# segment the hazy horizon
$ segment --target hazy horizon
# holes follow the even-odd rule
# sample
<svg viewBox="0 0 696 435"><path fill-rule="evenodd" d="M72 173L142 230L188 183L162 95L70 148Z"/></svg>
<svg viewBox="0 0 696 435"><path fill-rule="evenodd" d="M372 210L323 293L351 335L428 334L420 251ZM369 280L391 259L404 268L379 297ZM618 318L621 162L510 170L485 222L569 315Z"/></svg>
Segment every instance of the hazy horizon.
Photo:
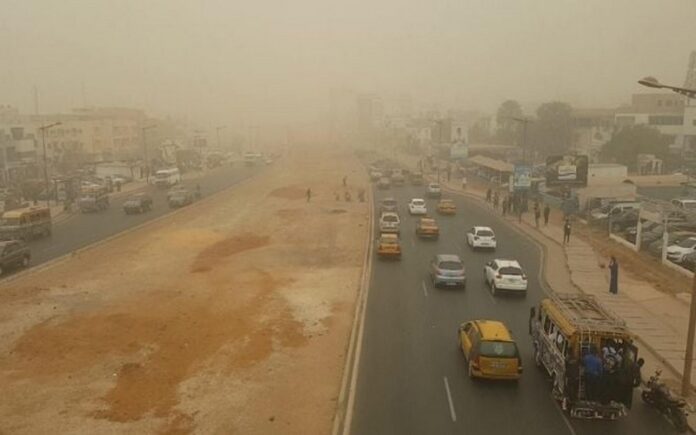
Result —
<svg viewBox="0 0 696 435"><path fill-rule="evenodd" d="M515 1L440 1L410 5L394 0L341 2L320 0L244 3L213 1L194 3L177 0L107 2L102 0L61 2L25 0L6 2L0 21L0 47L6 62L0 74L0 104L10 104L29 114L34 110L33 87L39 90L41 112L58 112L84 105L137 107L152 113L182 116L204 124L276 121L289 123L317 118L317 114L328 107L330 89L340 88L382 95L410 95L414 102L449 108L494 111L503 99L512 98L527 103L562 99L578 107L606 107L628 102L632 93L646 91L635 80L650 74L669 84L683 84L689 53L696 48L696 3L687 1L657 2L614 1L552 2L537 0Z"/></svg>

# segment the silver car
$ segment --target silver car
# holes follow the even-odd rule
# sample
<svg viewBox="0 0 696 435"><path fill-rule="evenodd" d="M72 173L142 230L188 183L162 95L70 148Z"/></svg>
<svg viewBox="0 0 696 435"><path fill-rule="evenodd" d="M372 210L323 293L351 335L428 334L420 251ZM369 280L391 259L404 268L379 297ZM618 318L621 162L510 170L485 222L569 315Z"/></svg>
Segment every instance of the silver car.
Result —
<svg viewBox="0 0 696 435"><path fill-rule="evenodd" d="M442 285L456 287L466 287L466 279L465 268L462 261L458 255L453 255L441 254L433 257L430 266L430 276L434 287L438 287Z"/></svg>

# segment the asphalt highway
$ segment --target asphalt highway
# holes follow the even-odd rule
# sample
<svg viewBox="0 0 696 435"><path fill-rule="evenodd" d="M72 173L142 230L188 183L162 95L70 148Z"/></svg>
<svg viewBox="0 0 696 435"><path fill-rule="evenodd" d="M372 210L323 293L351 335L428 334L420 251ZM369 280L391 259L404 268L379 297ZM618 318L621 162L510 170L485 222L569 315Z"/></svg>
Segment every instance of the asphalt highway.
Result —
<svg viewBox="0 0 696 435"><path fill-rule="evenodd" d="M406 204L412 197L424 198L424 186L406 186L375 191L375 211L382 197L394 196L400 206L402 255L401 261L374 260L367 304L360 361L358 365L355 402L350 433L357 435L418 434L532 434L536 435L579 434L666 434L675 432L671 426L653 410L644 406L636 393L633 408L628 417L614 422L571 419L562 412L550 395L550 383L533 362L531 341L527 331L529 308L545 296L539 277L541 253L538 247L481 203L459 196L443 195L456 200L457 216L438 216L435 211L437 200L428 199L428 213L437 219L441 233L439 240L419 240L414 233L416 218L408 215ZM457 345L457 328L460 323L472 319L496 319L505 322L517 341L523 359L524 373L519 383L468 379L464 359ZM530 282L526 297L505 294L492 296L483 279L483 265L493 258L515 258L525 267ZM459 254L466 267L467 289L433 289L427 271L429 261L435 254ZM466 230L475 225L490 225L496 233L498 244L497 251L472 251L465 243Z"/></svg>
<svg viewBox="0 0 696 435"><path fill-rule="evenodd" d="M35 266L66 254L168 213L172 211L167 202L166 194L167 190L150 185L137 192L148 192L153 197L153 209L145 213L126 215L123 210L123 204L131 194L125 193L110 196L110 206L106 211L91 213L78 213L53 225L53 231L50 237L32 240L29 244L32 256L31 267ZM184 180L182 184L194 192L196 184L200 184L202 196L207 196L232 186L257 172L259 168L247 168L240 164L234 167L226 166L206 171L201 177L194 180Z"/></svg>

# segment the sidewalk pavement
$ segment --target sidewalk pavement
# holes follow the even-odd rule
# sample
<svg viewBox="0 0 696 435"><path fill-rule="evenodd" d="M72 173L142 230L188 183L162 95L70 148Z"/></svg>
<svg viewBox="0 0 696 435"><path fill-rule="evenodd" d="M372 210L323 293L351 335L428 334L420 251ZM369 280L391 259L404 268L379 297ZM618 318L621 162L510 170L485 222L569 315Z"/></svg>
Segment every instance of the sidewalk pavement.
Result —
<svg viewBox="0 0 696 435"><path fill-rule="evenodd" d="M660 292L625 269L621 269L619 275L619 293L615 295L609 293L609 276L606 267L608 260L599 256L590 244L573 234L568 245L563 245L563 230L559 210L553 210L548 226L544 226L542 221L537 229L532 212L524 213L520 225L517 216L507 215L507 220L544 245L546 251L544 273L548 285L557 292L580 292L593 295L607 308L623 318L629 329L637 338L642 345L642 356L646 362L642 372L645 380L656 369L668 369L663 374L663 378L673 391L678 391L683 372L689 311L690 295L682 293L679 298ZM472 186L463 189L459 178L442 181L442 176L440 183L449 190L465 193L485 201L485 190ZM689 423L692 428L696 427L696 415L689 414ZM691 381L693 398L696 373L692 371ZM417 158L410 159L406 158L414 168ZM575 222L575 231L580 223Z"/></svg>

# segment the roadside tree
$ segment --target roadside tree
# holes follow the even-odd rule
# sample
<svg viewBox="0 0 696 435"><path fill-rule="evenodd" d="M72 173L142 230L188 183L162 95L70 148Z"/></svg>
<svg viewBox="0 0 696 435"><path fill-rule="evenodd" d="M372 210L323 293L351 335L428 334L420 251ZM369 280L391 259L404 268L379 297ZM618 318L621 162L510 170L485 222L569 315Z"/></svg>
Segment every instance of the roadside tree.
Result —
<svg viewBox="0 0 696 435"><path fill-rule="evenodd" d="M603 161L619 163L626 165L632 171L637 170L637 158L638 154L653 154L657 157L663 159L667 157L670 140L669 136L663 134L655 128L645 125L636 125L622 128L616 132L610 140L603 145L600 155Z"/></svg>
<svg viewBox="0 0 696 435"><path fill-rule="evenodd" d="M572 108L569 104L557 101L542 104L537 110L537 119L529 125L529 133L528 144L536 154L546 156L565 152L571 148L575 139L573 130L572 115Z"/></svg>
<svg viewBox="0 0 696 435"><path fill-rule="evenodd" d="M496 133L496 139L500 144L507 145L514 145L519 135L518 131L517 123L513 118L518 117L522 117L523 113L520 104L514 100L507 100L502 103L497 112L496 119L497 126Z"/></svg>

